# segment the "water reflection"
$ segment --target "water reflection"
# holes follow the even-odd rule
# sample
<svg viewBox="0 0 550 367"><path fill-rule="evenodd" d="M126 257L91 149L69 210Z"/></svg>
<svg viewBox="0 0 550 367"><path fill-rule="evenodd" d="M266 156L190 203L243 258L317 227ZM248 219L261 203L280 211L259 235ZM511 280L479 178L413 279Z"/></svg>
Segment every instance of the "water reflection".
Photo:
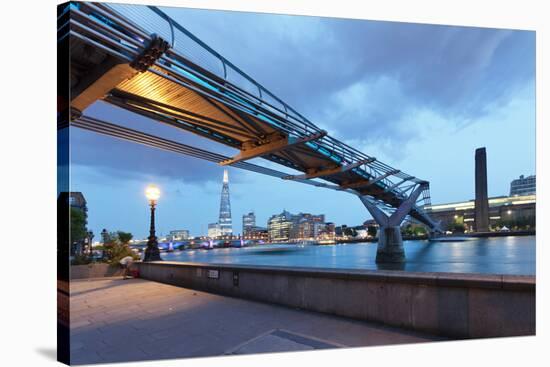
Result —
<svg viewBox="0 0 550 367"><path fill-rule="evenodd" d="M506 274L535 274L535 236L511 237L478 238L467 241L447 242L405 241L404 244L407 260L405 264L385 264L377 265L375 261L377 244L371 243L311 246L275 245L263 245L258 247L204 250L188 250L177 253L164 253L163 259L173 261L188 261L214 263L284 266L353 269L369 269L398 270L428 272L491 273Z"/></svg>

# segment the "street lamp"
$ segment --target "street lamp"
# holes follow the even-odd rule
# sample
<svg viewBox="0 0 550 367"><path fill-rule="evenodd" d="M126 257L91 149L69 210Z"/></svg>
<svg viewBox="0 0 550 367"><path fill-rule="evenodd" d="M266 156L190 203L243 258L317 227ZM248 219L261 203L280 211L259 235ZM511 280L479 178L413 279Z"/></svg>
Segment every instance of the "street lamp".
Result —
<svg viewBox="0 0 550 367"><path fill-rule="evenodd" d="M144 258L143 262L150 261L158 261L162 260L160 254L158 247L158 243L157 238L155 232L155 210L156 202L160 196L160 191L158 187L154 185L150 185L145 189L145 194L150 203L151 212L150 221L150 234L148 238L147 246L145 250Z"/></svg>
<svg viewBox="0 0 550 367"><path fill-rule="evenodd" d="M103 244L101 252L101 259L103 260L105 257L105 248L107 241L108 237L108 233L107 229L104 228L101 233Z"/></svg>
<svg viewBox="0 0 550 367"><path fill-rule="evenodd" d="M94 255L93 254L92 247L93 242L94 234L92 231L88 231L87 234L89 249L88 247L89 255L90 256Z"/></svg>

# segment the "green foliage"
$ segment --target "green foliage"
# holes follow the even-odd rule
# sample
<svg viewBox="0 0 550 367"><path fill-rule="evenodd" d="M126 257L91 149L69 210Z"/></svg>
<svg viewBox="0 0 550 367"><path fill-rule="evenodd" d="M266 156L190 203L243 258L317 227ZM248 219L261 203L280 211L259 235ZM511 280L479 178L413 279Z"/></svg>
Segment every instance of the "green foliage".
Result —
<svg viewBox="0 0 550 367"><path fill-rule="evenodd" d="M376 237L377 232L377 228L374 226L368 226L367 228L367 232L369 236L374 237Z"/></svg>
<svg viewBox="0 0 550 367"><path fill-rule="evenodd" d="M121 259L127 256L131 256L138 261L139 256L132 251L128 245L133 236L131 233L120 231L116 232L112 232L108 233L105 237L103 248L105 256L104 260L114 266L118 265Z"/></svg>
<svg viewBox="0 0 550 367"><path fill-rule="evenodd" d="M495 225L496 229L498 230L504 226L511 230L527 230L536 228L536 222L534 217L518 217L520 218L506 219L502 219L497 221Z"/></svg>
<svg viewBox="0 0 550 367"><path fill-rule="evenodd" d="M83 255L76 255L72 261L71 260L71 265L86 265L91 263L92 261L91 257L87 256L89 255L81 254Z"/></svg>
<svg viewBox="0 0 550 367"><path fill-rule="evenodd" d="M117 234L118 240L123 244L127 244L132 240L133 236L132 234L128 232L118 231Z"/></svg>
<svg viewBox="0 0 550 367"><path fill-rule="evenodd" d="M460 216L457 216L454 220L447 225L447 230L451 231L454 233L464 233L466 229L466 227L464 223L464 218Z"/></svg>
<svg viewBox="0 0 550 367"><path fill-rule="evenodd" d="M345 228L343 230L344 235L348 236L353 237L357 236L357 232L355 228L349 227Z"/></svg>
<svg viewBox="0 0 550 367"><path fill-rule="evenodd" d="M82 241L87 236L86 223L86 216L83 210L78 208L70 207L70 229L71 243Z"/></svg>
<svg viewBox="0 0 550 367"><path fill-rule="evenodd" d="M462 223L454 223L453 227L452 228L452 232L455 233L464 233L465 231L465 225Z"/></svg>
<svg viewBox="0 0 550 367"><path fill-rule="evenodd" d="M128 245L121 244L117 244L112 247L108 253L109 258L109 262L113 265L118 265L121 259L127 256L132 256L135 260L139 260L139 256L132 251L129 247Z"/></svg>
<svg viewBox="0 0 550 367"><path fill-rule="evenodd" d="M414 234L417 236L422 236L427 235L427 231L425 227L423 226L418 226L414 228Z"/></svg>
<svg viewBox="0 0 550 367"><path fill-rule="evenodd" d="M423 236L427 234L427 232L424 226L415 224L410 224L410 223L403 227L401 229L402 235L413 237Z"/></svg>

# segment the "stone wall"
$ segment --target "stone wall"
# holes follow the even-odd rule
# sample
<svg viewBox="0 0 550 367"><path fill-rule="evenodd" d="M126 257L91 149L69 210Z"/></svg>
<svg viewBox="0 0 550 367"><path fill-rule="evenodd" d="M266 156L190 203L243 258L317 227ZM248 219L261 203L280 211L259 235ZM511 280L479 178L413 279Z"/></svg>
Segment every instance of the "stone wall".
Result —
<svg viewBox="0 0 550 367"><path fill-rule="evenodd" d="M98 264L78 265L74 265L70 266L70 274L71 280L91 278L111 277L123 275L123 269L119 266L112 266L108 264L100 263Z"/></svg>
<svg viewBox="0 0 550 367"><path fill-rule="evenodd" d="M471 338L529 335L535 335L535 278L531 276L517 276L443 273L419 273L392 271L341 270L234 265L219 265L175 262L163 262L145 263L138 262L133 264L138 267L142 278L169 284L226 295L375 322L455 338Z"/></svg>

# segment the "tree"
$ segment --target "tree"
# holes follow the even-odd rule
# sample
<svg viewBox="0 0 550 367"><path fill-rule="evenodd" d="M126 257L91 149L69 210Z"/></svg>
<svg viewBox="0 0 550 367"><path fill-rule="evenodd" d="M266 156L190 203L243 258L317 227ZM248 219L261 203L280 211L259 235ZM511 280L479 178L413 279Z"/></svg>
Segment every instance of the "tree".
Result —
<svg viewBox="0 0 550 367"><path fill-rule="evenodd" d="M117 234L119 240L121 244L126 245L128 245L131 240L133 237L133 235L132 234L128 232L118 231Z"/></svg>
<svg viewBox="0 0 550 367"><path fill-rule="evenodd" d="M343 230L345 236L355 237L357 235L357 231L352 227L348 227Z"/></svg>
<svg viewBox="0 0 550 367"><path fill-rule="evenodd" d="M401 231L402 235L407 236L412 236L413 232L412 226L410 223L403 226L401 227Z"/></svg>
<svg viewBox="0 0 550 367"><path fill-rule="evenodd" d="M70 207L70 233L71 237L70 239L71 243L82 241L87 236L86 221L86 216L83 210L78 208Z"/></svg>
<svg viewBox="0 0 550 367"><path fill-rule="evenodd" d="M107 261L113 265L117 265L121 259L127 256L131 256L135 259L140 258L130 248L128 244L133 237L131 233L120 231L115 232L111 232L105 235L105 239L104 244L105 254Z"/></svg>
<svg viewBox="0 0 550 367"><path fill-rule="evenodd" d="M460 216L455 216L455 218L448 224L447 229L448 230L452 231L454 233L464 233L466 229L466 227L464 223L464 218Z"/></svg>
<svg viewBox="0 0 550 367"><path fill-rule="evenodd" d="M135 259L136 259L140 258L130 249L128 245L118 244L116 244L110 249L109 254L109 262L114 265L115 265L119 264L120 260L125 257L130 256L131 256Z"/></svg>
<svg viewBox="0 0 550 367"><path fill-rule="evenodd" d="M84 211L78 208L70 207L70 240L71 248L75 248L73 246L83 241L88 235L86 227L86 215ZM79 253L77 252L72 260L71 265L80 265L87 264L91 262L91 258L87 254Z"/></svg>
<svg viewBox="0 0 550 367"><path fill-rule="evenodd" d="M377 232L377 228L374 226L368 226L367 228L367 232L369 236L374 237L376 237Z"/></svg>
<svg viewBox="0 0 550 367"><path fill-rule="evenodd" d="M414 232L415 236L423 236L427 234L427 231L425 227L421 225L419 225L414 227Z"/></svg>
<svg viewBox="0 0 550 367"><path fill-rule="evenodd" d="M464 233L465 231L465 225L462 223L457 223L455 222L453 226L453 232L456 233Z"/></svg>
<svg viewBox="0 0 550 367"><path fill-rule="evenodd" d="M498 230L504 226L506 226L508 229L515 230L533 229L536 226L534 217L528 218L530 217L518 217L520 218L501 219L495 223L495 229Z"/></svg>
<svg viewBox="0 0 550 367"><path fill-rule="evenodd" d="M412 222L414 223L410 223L404 224L401 228L401 232L403 236L414 237L424 236L428 233L424 225L418 223Z"/></svg>

